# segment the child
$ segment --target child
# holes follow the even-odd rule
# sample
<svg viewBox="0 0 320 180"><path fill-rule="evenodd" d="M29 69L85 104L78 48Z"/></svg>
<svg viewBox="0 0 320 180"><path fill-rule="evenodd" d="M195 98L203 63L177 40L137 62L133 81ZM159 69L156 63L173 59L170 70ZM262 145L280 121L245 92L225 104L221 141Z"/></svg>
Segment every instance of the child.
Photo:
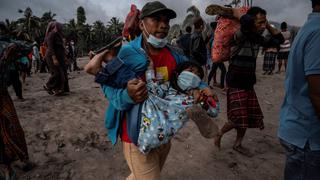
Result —
<svg viewBox="0 0 320 180"><path fill-rule="evenodd" d="M141 120L141 123L139 124L140 130L137 142L133 141L139 148L142 153L147 153L152 149L168 142L178 131L190 117L194 120L200 129L201 134L208 138L215 136L218 128L208 116L203 119L193 119L197 113L206 114L202 108L192 108L190 107L199 106L205 107L209 115L216 116L219 108L219 106L213 98L205 96L206 92L199 91L199 87L203 76L203 71L201 67L195 63L189 61L182 64L176 69L170 82L163 82L163 76L159 73L155 74L153 67L153 63L150 57L148 69L145 74L145 78L149 95L148 99L138 106L138 110L134 113L133 118L137 118ZM136 74L125 65L121 59L114 57L109 61L101 71L96 74L96 82L116 88L126 88L128 80L141 77L141 74ZM195 99L199 99L199 105L194 105L195 103ZM126 117L130 119L130 114ZM194 110L187 111L190 109L196 109Z"/></svg>

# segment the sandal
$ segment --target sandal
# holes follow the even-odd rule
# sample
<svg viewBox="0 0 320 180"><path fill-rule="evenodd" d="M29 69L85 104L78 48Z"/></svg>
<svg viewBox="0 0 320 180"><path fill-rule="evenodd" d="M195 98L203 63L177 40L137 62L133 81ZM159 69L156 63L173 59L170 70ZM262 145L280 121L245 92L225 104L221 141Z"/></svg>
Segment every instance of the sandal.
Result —
<svg viewBox="0 0 320 180"><path fill-rule="evenodd" d="M205 13L206 11L206 14L214 16L215 15L229 15L229 16L231 15L232 17L233 13L232 8L229 8L214 4L210 5L206 8Z"/></svg>
<svg viewBox="0 0 320 180"><path fill-rule="evenodd" d="M48 92L47 93L50 95L53 95L55 93L45 85L43 85L44 90Z"/></svg>

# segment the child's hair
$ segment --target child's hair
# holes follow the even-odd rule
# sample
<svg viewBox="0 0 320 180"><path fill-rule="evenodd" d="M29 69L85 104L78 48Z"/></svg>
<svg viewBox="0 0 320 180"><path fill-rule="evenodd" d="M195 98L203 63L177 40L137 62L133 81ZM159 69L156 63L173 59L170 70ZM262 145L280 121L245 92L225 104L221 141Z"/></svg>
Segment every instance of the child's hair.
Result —
<svg viewBox="0 0 320 180"><path fill-rule="evenodd" d="M187 61L177 65L177 66L172 75L170 79L170 83L172 87L173 88L180 92L184 92L177 84L178 77L182 71L183 71L188 68L192 67L196 67L197 68L200 75L200 79L203 79L204 75L204 72L202 68L197 62L191 61Z"/></svg>

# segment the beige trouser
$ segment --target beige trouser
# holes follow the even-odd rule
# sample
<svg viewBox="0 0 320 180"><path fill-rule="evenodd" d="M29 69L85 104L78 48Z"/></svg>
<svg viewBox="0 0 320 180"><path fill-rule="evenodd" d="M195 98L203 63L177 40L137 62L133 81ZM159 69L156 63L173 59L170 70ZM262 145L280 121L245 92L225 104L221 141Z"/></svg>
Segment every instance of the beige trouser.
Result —
<svg viewBox="0 0 320 180"><path fill-rule="evenodd" d="M123 142L123 150L125 158L129 167L131 171L131 174L125 179L128 180L161 180L160 173L168 155L171 147L171 143L170 142L166 144L154 149L146 155L142 154L139 150L137 146L136 147L133 143L129 143Z"/></svg>

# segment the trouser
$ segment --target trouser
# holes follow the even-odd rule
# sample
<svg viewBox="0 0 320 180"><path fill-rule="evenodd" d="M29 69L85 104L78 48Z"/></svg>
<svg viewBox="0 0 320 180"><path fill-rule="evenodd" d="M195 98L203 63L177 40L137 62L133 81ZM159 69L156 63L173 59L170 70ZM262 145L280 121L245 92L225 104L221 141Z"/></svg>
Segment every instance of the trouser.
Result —
<svg viewBox="0 0 320 180"><path fill-rule="evenodd" d="M16 70L10 70L9 79L9 80L8 84L13 86L15 92L17 97L19 98L23 98L22 93L22 84L19 77L19 72Z"/></svg>
<svg viewBox="0 0 320 180"><path fill-rule="evenodd" d="M79 70L79 67L77 65L77 58L74 58L73 61L73 71Z"/></svg>
<svg viewBox="0 0 320 180"><path fill-rule="evenodd" d="M31 59L29 59L29 62L28 67L26 71L27 76L30 77L31 75L32 66L33 60Z"/></svg>
<svg viewBox="0 0 320 180"><path fill-rule="evenodd" d="M40 59L36 59L32 61L33 65L32 65L34 69L35 74L36 73L39 71L40 65Z"/></svg>
<svg viewBox="0 0 320 180"><path fill-rule="evenodd" d="M41 62L40 65L41 63L40 69L40 73L46 73L48 68L47 66L47 62L44 60L39 61Z"/></svg>
<svg viewBox="0 0 320 180"><path fill-rule="evenodd" d="M208 84L210 84L210 82L213 77L213 76L216 72L218 68L221 70L220 83L222 88L224 88L225 80L226 72L226 68L223 62L218 62L220 63L213 63L211 70L209 74L208 80Z"/></svg>
<svg viewBox="0 0 320 180"><path fill-rule="evenodd" d="M166 144L152 150L147 154L145 155L140 152L137 146L136 147L133 143L129 143L123 142L123 152L128 165L131 171L131 173L127 178L127 180L160 180L161 178L160 173L163 167L170 150L171 146L170 142Z"/></svg>
<svg viewBox="0 0 320 180"><path fill-rule="evenodd" d="M316 151L311 151L308 142L304 149L298 147L287 142L283 140L279 140L286 151L286 160L284 176L284 180L318 180L320 177L320 150Z"/></svg>

